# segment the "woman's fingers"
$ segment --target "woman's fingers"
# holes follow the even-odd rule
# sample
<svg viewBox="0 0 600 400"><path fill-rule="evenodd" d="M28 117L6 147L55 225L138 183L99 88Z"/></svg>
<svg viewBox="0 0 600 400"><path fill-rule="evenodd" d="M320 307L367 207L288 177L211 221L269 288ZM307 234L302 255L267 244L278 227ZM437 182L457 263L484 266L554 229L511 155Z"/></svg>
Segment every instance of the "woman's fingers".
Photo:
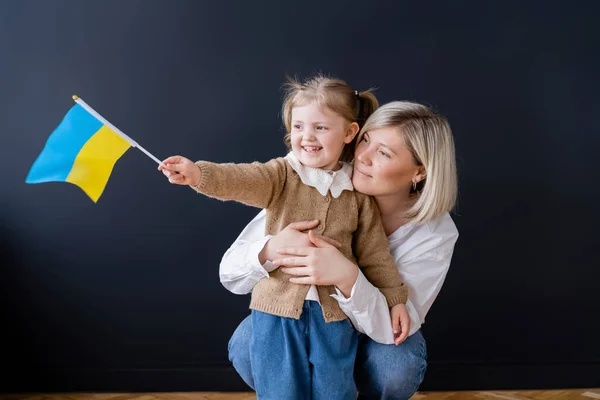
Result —
<svg viewBox="0 0 600 400"><path fill-rule="evenodd" d="M281 248L277 250L278 253L282 255L308 256L310 254L311 248L309 247L284 247L286 248Z"/></svg>
<svg viewBox="0 0 600 400"><path fill-rule="evenodd" d="M319 235L316 237L319 238L324 241L334 246L339 249L342 247L341 243L338 241L334 239Z"/></svg>
<svg viewBox="0 0 600 400"><path fill-rule="evenodd" d="M291 268L287 267L280 268L281 271L287 274L297 276L309 276L310 271L309 271L308 267L304 266L300 267L295 267Z"/></svg>
<svg viewBox="0 0 600 400"><path fill-rule="evenodd" d="M289 282L297 284L302 284L311 285L316 284L316 283L313 277L294 277L289 279Z"/></svg>
<svg viewBox="0 0 600 400"><path fill-rule="evenodd" d="M315 220L311 221L300 221L291 223L285 228L289 228L300 231L303 231L314 228L318 225L319 220Z"/></svg>
<svg viewBox="0 0 600 400"><path fill-rule="evenodd" d="M320 235L315 234L312 230L308 232L308 234L309 240L317 247L321 248L330 247L334 247L341 248L341 245L337 240L333 239Z"/></svg>
<svg viewBox="0 0 600 400"><path fill-rule="evenodd" d="M287 258L282 258L273 260L271 264L278 266L284 265L289 266L302 266L306 265L307 261L306 257L285 257Z"/></svg>

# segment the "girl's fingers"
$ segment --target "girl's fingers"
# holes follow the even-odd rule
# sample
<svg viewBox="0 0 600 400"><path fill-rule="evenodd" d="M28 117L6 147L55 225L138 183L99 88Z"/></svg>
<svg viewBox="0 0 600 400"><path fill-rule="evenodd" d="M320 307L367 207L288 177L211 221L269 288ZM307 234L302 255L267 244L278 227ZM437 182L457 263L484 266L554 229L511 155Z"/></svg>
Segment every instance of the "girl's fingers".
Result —
<svg viewBox="0 0 600 400"><path fill-rule="evenodd" d="M392 324L394 336L395 336L400 333L400 325L399 318L400 317L396 316L392 318Z"/></svg>
<svg viewBox="0 0 600 400"><path fill-rule="evenodd" d="M179 174L174 174L176 175L169 176L169 182L172 183L184 183L185 180L183 176Z"/></svg>
<svg viewBox="0 0 600 400"><path fill-rule="evenodd" d="M163 164L164 164L168 166L168 164L177 164L181 162L181 156L171 156L164 160L163 159Z"/></svg>

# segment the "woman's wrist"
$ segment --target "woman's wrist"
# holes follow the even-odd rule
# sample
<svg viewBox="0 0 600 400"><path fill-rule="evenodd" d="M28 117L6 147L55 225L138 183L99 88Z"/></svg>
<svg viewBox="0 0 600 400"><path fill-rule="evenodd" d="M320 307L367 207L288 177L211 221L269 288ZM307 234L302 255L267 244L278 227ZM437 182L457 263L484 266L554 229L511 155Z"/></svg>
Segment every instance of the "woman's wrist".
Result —
<svg viewBox="0 0 600 400"><path fill-rule="evenodd" d="M271 258L269 258L269 245L271 242L271 237L270 239L266 241L262 249L259 253L258 255L258 259L261 265L264 265L267 261L271 261Z"/></svg>
<svg viewBox="0 0 600 400"><path fill-rule="evenodd" d="M341 293L347 298L351 298L352 289L356 283L358 276L358 267L354 264L352 262L348 261L349 266L347 275L345 273L345 278L340 282L336 286Z"/></svg>

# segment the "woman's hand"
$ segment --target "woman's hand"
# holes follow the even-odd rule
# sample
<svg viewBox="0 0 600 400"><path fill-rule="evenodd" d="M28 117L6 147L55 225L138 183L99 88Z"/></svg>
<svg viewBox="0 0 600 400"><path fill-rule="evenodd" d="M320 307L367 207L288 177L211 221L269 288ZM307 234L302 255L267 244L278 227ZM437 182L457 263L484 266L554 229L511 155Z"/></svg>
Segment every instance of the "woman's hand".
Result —
<svg viewBox="0 0 600 400"><path fill-rule="evenodd" d="M404 341L408 336L410 328L410 318L408 313L404 304L398 304L391 308L390 312L394 337L394 342L397 346Z"/></svg>
<svg viewBox="0 0 600 400"><path fill-rule="evenodd" d="M281 267L281 271L294 276L289 281L293 283L315 285L335 285L346 297L350 297L351 290L355 283L358 276L358 267L350 261L335 247L322 238L317 236L313 231L309 231L308 236L311 242L315 247L288 247L280 249L279 254L284 257L273 260L273 264Z"/></svg>
<svg viewBox="0 0 600 400"><path fill-rule="evenodd" d="M161 164L157 169L163 171L163 174L169 178L169 182L173 184L197 186L201 182L202 174L200 169L193 161L181 156L171 156L163 161L163 163L167 168L165 169Z"/></svg>
<svg viewBox="0 0 600 400"><path fill-rule="evenodd" d="M314 228L318 225L319 220L314 220L312 221L303 221L295 222L290 224L276 235L272 236L259 254L259 261L262 265L268 260L272 261L281 257L277 250L286 246L303 248L306 247L314 247L313 243L311 242L307 233L304 233L304 231ZM337 241L317 234L317 237L337 247L341 247L341 244Z"/></svg>

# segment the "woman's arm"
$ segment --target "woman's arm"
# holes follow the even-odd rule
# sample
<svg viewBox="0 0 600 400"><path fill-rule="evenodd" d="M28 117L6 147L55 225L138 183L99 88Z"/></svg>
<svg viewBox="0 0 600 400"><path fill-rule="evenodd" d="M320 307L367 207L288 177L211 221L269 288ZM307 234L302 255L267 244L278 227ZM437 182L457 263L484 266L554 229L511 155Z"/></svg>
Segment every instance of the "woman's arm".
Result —
<svg viewBox="0 0 600 400"><path fill-rule="evenodd" d="M402 251L394 250L395 258L402 280L409 288L409 297L406 307L411 320L409 336L416 332L424 321L426 315L441 289L448 271L458 233L454 229L428 238L426 241L417 240ZM333 295L346 315L350 318L356 328L378 342L388 344L393 343L392 324L386 299L378 289L369 282L360 271L350 293L343 293L339 290ZM346 264L356 267L340 253L328 248L294 249L290 252L286 249L282 252L287 255L308 254L285 258L274 264L298 265L298 267L285 268L284 271L300 277L302 283L313 284L329 284L333 276L335 286L340 275L339 270L350 268Z"/></svg>
<svg viewBox="0 0 600 400"><path fill-rule="evenodd" d="M317 248L303 247L286 247L280 251L284 257L273 261L275 266L284 265L281 270L295 277L289 280L295 283L325 285L335 285L337 294L330 295L339 302L338 303L358 331L366 334L379 343L394 344L394 337L390 312L386 298L379 289L372 285L356 265L345 257L339 250L316 240L312 243L317 244ZM347 286L349 290L344 290Z"/></svg>
<svg viewBox="0 0 600 400"><path fill-rule="evenodd" d="M301 232L316 227L319 221L305 221L292 223L275 236L268 235L264 237L266 213L263 209L246 227L226 252L221 260L219 273L221 282L225 288L235 294L249 294L258 281L269 276L268 273L278 268L270 262L278 256L276 252L277 248L282 247L284 243L305 247L312 246L307 234ZM337 241L318 236L322 239L335 246L341 246Z"/></svg>
<svg viewBox="0 0 600 400"><path fill-rule="evenodd" d="M425 321L425 317L443 286L450 264L456 237L426 251L415 258L402 262L401 257L396 259L402 280L409 288L409 297L406 306L411 319L411 323L409 335L415 334ZM387 308L385 297L363 276L359 276L355 288L348 299L340 293L334 296L345 314L357 316L355 326L374 340L383 343L390 343L391 325L389 314L383 309Z"/></svg>
<svg viewBox="0 0 600 400"><path fill-rule="evenodd" d="M372 285L353 263L348 260L336 249L326 248L310 248L306 246L296 248L306 253L313 252L321 262L314 262L309 266L301 266L307 264L306 256L291 257L281 256L298 264L296 275L306 279L306 284L323 284L332 280L337 289L337 294L332 294L358 331L366 334L377 342L388 344L394 343L391 320L386 299L377 288ZM396 257L396 263L400 265L400 274L402 279L409 288L409 299L406 304L411 320L410 336L416 332L424 321L425 315L441 289L449 267L456 236L441 243L436 244L412 259L403 261L401 257ZM221 262L220 271L221 281L226 288L234 293L245 294L250 292L258 280L268 276L267 269L271 270L277 267L269 263L261 264L258 257L268 239L264 236L265 212L261 211L244 230L225 254ZM345 294L339 289L342 285L350 288ZM354 282L348 282L348 276L356 276ZM296 243L286 243L293 246Z"/></svg>
<svg viewBox="0 0 600 400"><path fill-rule="evenodd" d="M268 272L274 268L270 262L264 264L259 262L258 255L271 236L264 236L266 211L262 210L244 229L233 244L231 245L222 258L219 271L220 281L226 289L235 294L249 294L258 281L268 276Z"/></svg>
<svg viewBox="0 0 600 400"><path fill-rule="evenodd" d="M348 279L337 279L341 286L347 286L348 299L338 288L337 295L332 295L338 302L357 330L368 335L374 340L381 343L392 344L394 339L391 327L391 321L386 299L377 288L370 284L359 269L339 252L340 260L348 264L329 264L334 268L328 268L327 272L337 274L345 278L350 275L352 269L357 271L358 278L353 282L347 282ZM233 244L228 249L221 260L219 273L221 282L226 289L236 294L249 294L258 281L268 277L268 272L276 268L270 261L260 264L259 255L271 237L264 235L266 211L262 210L244 229ZM330 262L335 262L336 258L332 257L325 257ZM301 244L288 241L288 245ZM308 235L295 231L300 235Z"/></svg>

